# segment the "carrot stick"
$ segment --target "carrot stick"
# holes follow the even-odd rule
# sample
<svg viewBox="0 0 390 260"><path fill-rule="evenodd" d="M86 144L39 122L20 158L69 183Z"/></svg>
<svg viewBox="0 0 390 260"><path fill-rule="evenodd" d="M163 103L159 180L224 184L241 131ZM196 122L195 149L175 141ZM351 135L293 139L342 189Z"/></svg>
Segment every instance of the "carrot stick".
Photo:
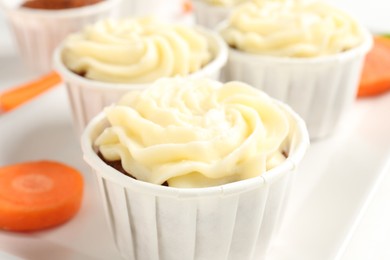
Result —
<svg viewBox="0 0 390 260"><path fill-rule="evenodd" d="M0 168L0 228L12 231L32 231L56 226L65 222L72 218L78 211L81 204L83 189L83 179L80 173L75 169L61 163L50 161L35 161L7 166Z"/></svg>
<svg viewBox="0 0 390 260"><path fill-rule="evenodd" d="M0 110L9 111L28 101L36 96L40 94L61 82L61 78L56 72L52 72L38 79L33 81L16 87L4 92L0 94Z"/></svg>
<svg viewBox="0 0 390 260"><path fill-rule="evenodd" d="M390 39L385 36L374 36L374 43L373 47L370 51L366 56L365 61L362 72L358 92L358 97L364 97L378 95L390 90Z"/></svg>

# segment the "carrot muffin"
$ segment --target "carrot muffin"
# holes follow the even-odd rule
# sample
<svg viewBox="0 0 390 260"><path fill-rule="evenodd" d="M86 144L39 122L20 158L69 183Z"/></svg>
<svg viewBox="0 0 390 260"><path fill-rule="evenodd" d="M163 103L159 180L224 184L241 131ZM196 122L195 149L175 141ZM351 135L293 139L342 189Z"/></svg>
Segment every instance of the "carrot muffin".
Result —
<svg viewBox="0 0 390 260"><path fill-rule="evenodd" d="M54 58L57 71L62 75L67 86L77 128L81 132L87 122L105 106L115 102L122 95L132 89L142 89L156 80L162 77L184 76L191 77L207 77L218 79L220 70L227 60L227 47L224 41L216 32L200 27L193 27L163 22L150 17L110 19L101 20L86 27L80 32L70 35L57 50Z"/></svg>
<svg viewBox="0 0 390 260"><path fill-rule="evenodd" d="M308 146L308 135L303 121L287 106L271 98L264 93L246 84L238 82L222 83L208 79L169 78L159 80L145 90L128 92L118 103L108 107L91 121L82 135L82 146L85 160L94 170L100 184L101 194L115 241L122 256L128 259L244 259L264 259L285 208L295 170L300 163ZM105 162L120 162L126 172L135 178L128 177Z"/></svg>
<svg viewBox="0 0 390 260"><path fill-rule="evenodd" d="M223 71L224 81L240 80L263 90L273 97L285 102L301 115L307 124L310 135L313 140L325 137L334 132L343 116L351 106L355 98L364 58L371 46L372 38L368 31L353 18L345 12L320 1L290 0L279 0L273 1L255 0L238 7L224 23L219 25L218 30L229 46L229 59Z"/></svg>

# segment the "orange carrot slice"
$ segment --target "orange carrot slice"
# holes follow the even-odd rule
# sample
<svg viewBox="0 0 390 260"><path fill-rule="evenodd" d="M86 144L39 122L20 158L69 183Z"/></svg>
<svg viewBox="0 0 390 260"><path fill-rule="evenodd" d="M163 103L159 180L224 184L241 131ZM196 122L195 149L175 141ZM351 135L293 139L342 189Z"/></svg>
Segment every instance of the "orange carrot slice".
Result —
<svg viewBox="0 0 390 260"><path fill-rule="evenodd" d="M382 36L374 36L374 42L373 47L370 51L366 56L365 61L362 72L358 92L358 97L362 97L378 95L390 90L390 38Z"/></svg>
<svg viewBox="0 0 390 260"><path fill-rule="evenodd" d="M59 162L49 161L35 161L7 166L0 168L0 228L12 231L31 231L43 229L56 226L65 222L72 218L78 211L81 205L83 190L83 179L81 175L77 170Z"/></svg>
<svg viewBox="0 0 390 260"><path fill-rule="evenodd" d="M33 81L16 87L4 92L4 93L0 94L0 110L9 111L15 108L47 90L61 82L61 78L56 72L52 72L38 79Z"/></svg>

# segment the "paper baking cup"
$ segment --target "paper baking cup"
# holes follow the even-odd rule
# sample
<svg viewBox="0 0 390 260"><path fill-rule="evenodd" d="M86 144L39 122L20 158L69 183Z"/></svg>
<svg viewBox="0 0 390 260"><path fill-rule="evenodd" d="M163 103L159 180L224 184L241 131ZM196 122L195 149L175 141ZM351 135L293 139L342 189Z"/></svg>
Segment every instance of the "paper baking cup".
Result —
<svg viewBox="0 0 390 260"><path fill-rule="evenodd" d="M183 0L171 0L167 1L155 0L123 0L121 6L121 13L120 11L121 16L126 17L143 16L150 15L158 17L161 19L165 18L170 21L175 21L182 12Z"/></svg>
<svg viewBox="0 0 390 260"><path fill-rule="evenodd" d="M355 100L362 67L365 56L372 44L372 36L364 30L364 42L358 47L342 53L325 57L311 58L290 58L272 57L246 53L230 48L228 61L222 72L224 81L238 80L245 82L262 90L271 96L288 104L303 118L306 123L311 139L317 139L325 137L332 133L337 127L342 118L351 106Z"/></svg>
<svg viewBox="0 0 390 260"><path fill-rule="evenodd" d="M232 9L232 8L228 7L218 6L214 6L207 3L203 0L193 0L192 2L194 7L193 12L195 19L196 23L203 26L213 29L215 29L218 24L228 18L229 15Z"/></svg>
<svg viewBox="0 0 390 260"><path fill-rule="evenodd" d="M101 82L87 79L72 72L66 68L62 61L61 53L63 48L61 44L55 51L54 56L54 66L57 71L62 77L65 83L72 110L74 124L78 133L81 133L90 119L101 111L105 107L119 100L119 98L127 92L133 90L144 89L152 83L148 84L125 84ZM204 77L218 80L221 69L225 64L227 60L227 47L225 43L220 37L210 30L196 27L196 29L209 38L211 51L214 57L212 61L200 70L189 75L190 78L200 78Z"/></svg>
<svg viewBox="0 0 390 260"><path fill-rule="evenodd" d="M152 13L154 10L158 9L161 5L165 3L165 1L153 0L122 0L121 9L121 13L120 11L121 16L125 17L142 16Z"/></svg>
<svg viewBox="0 0 390 260"><path fill-rule="evenodd" d="M268 249L274 235L280 225L280 220L285 209L295 171L304 155L309 144L309 137L303 120L287 106L277 102L282 109L288 114L291 122L290 132L282 148L288 152L288 157L283 163L260 176L242 181L215 187L186 189L162 186L135 180L119 172L102 161L97 155L93 142L108 124L102 112L94 118L85 129L81 139L84 158L95 172L98 180L101 196L112 235L119 251L125 259L149 259L172 260L210 259L217 260L235 259L246 260L260 260L265 258Z"/></svg>
<svg viewBox="0 0 390 260"><path fill-rule="evenodd" d="M23 1L19 1L11 0L14 6L9 6L6 11L9 23L14 33L21 57L31 71L38 73L45 73L52 70L52 61L53 51L62 40L70 33L78 30L87 24L108 16L115 15L118 10L119 4L121 0L106 0L96 4L78 8L58 10L47 10L18 7ZM19 5L14 4L19 3Z"/></svg>

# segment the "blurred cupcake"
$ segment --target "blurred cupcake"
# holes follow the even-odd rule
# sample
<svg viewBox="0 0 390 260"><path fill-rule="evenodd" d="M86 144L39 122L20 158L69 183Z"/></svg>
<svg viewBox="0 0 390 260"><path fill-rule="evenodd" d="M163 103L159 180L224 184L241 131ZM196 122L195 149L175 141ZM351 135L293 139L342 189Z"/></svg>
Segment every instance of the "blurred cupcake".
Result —
<svg viewBox="0 0 390 260"><path fill-rule="evenodd" d="M52 70L52 59L53 51L57 46L68 34L79 30L87 24L102 18L115 15L118 10L119 4L121 0L71 0L67 1L57 0L33 0L27 1L3 0L3 6L5 9L9 23L14 33L22 58L30 70L37 73L46 73Z"/></svg>
<svg viewBox="0 0 390 260"><path fill-rule="evenodd" d="M142 89L157 79L164 77L181 76L218 78L220 70L227 60L227 47L223 40L214 32L198 27L193 27L164 23L156 19L142 17L144 18L129 18L113 20L102 20L85 28L83 31L69 36L55 52L55 67L66 83L77 127L82 130L88 121L106 106L117 100L122 94L132 89Z"/></svg>
<svg viewBox="0 0 390 260"><path fill-rule="evenodd" d="M196 23L203 26L213 29L222 21L226 19L229 15L233 8L242 3L250 1L251 0L191 0L194 7L194 11L193 11L195 18Z"/></svg>
<svg viewBox="0 0 390 260"><path fill-rule="evenodd" d="M287 106L271 98L259 90L240 82L221 83L210 79L168 78L161 79L142 91L132 91L122 97L116 105L109 106L89 123L82 136L82 147L85 159L96 173L111 230L118 248L125 259L243 259L264 259L273 235L280 225L280 220L285 208L295 169L299 164L309 144L309 138L303 121Z"/></svg>
<svg viewBox="0 0 390 260"><path fill-rule="evenodd" d="M264 0L259 0L243 5L236 9L229 19L219 26L219 31L229 46L229 59L224 71L224 80L241 80L263 90L275 98L283 101L291 105L293 109L301 115L306 122L311 138L315 139L325 137L334 131L338 123L355 99L360 74L365 55L371 47L372 41L371 35L351 17L344 12L319 1L281 0L268 1Z"/></svg>

